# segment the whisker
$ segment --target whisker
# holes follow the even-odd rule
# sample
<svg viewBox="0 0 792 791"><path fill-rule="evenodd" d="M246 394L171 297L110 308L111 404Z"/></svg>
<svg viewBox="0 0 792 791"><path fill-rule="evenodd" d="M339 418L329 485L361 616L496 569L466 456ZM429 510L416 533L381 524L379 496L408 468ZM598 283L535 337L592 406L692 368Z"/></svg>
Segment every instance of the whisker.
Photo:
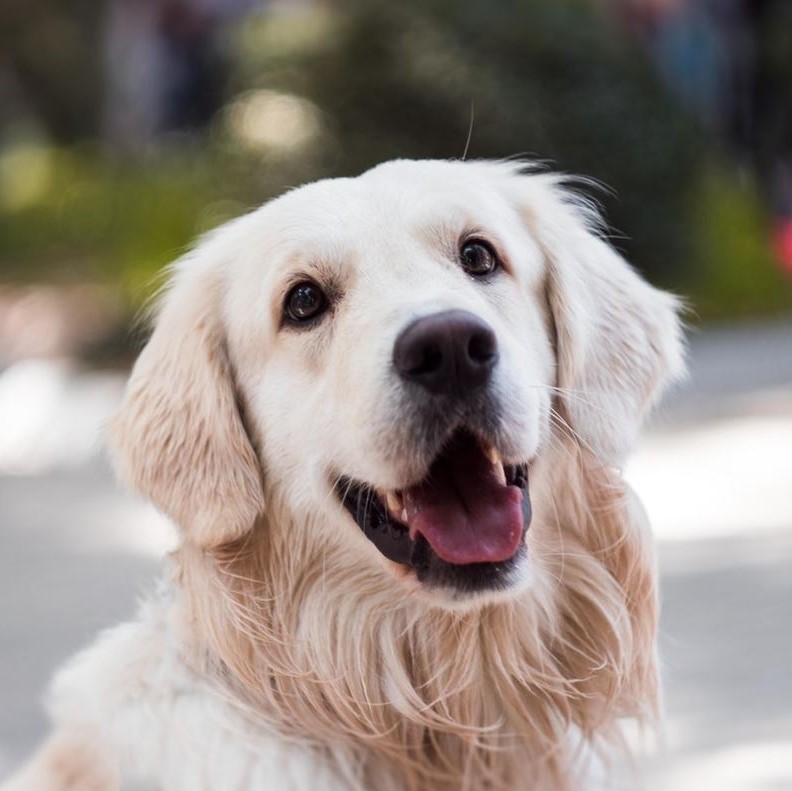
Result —
<svg viewBox="0 0 792 791"><path fill-rule="evenodd" d="M600 405L595 403L582 395L585 391L570 388L547 385L536 384L527 386L532 389L545 389L563 395L568 396L574 399L605 416L610 416L610 413Z"/></svg>

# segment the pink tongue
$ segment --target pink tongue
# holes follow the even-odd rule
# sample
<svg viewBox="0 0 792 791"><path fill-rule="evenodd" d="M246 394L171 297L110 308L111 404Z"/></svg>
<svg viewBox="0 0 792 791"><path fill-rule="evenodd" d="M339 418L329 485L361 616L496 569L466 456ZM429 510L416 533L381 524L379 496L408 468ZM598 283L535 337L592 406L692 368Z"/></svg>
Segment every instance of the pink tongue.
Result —
<svg viewBox="0 0 792 791"><path fill-rule="evenodd" d="M494 465L484 454L476 440L468 435L462 435L433 463L429 476L422 482L403 492L411 538L421 533L441 560L457 565L503 561L513 556L521 540L523 529L522 492L518 487L504 484L497 475Z"/></svg>

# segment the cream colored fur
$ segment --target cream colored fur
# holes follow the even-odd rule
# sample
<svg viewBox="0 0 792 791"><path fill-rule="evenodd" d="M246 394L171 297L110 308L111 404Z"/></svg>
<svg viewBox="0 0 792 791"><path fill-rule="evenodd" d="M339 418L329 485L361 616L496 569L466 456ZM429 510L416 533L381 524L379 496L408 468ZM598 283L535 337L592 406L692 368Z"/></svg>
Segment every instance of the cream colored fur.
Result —
<svg viewBox="0 0 792 791"><path fill-rule="evenodd" d="M356 178L321 182L296 190L212 234L175 268L151 339L135 368L111 438L121 475L178 523L184 540L170 561L166 585L134 622L111 631L64 669L55 682L51 705L57 737L7 790L117 789L113 770L169 791L253 791L259 789L527 789L560 791L588 787L596 754L617 740L621 718L651 719L657 708L655 570L645 518L618 471L647 411L667 383L683 372L676 300L650 287L597 235L592 212L551 175L523 171L513 163L396 161ZM334 499L330 484L341 474L393 489L422 478L431 460L418 451L388 368L394 337L409 319L445 308L468 309L492 324L502 354L494 386L505 409L496 440L504 459L529 460L534 516L518 585L497 595L467 599L423 589L408 570L384 560ZM317 329L296 331L280 326L280 305L290 284L307 273L340 297L331 314ZM472 282L452 260L463 229L489 235L505 259L505 270L489 285ZM67 752L84 778L82 786L57 769ZM93 743L93 761L68 746L68 740Z"/></svg>

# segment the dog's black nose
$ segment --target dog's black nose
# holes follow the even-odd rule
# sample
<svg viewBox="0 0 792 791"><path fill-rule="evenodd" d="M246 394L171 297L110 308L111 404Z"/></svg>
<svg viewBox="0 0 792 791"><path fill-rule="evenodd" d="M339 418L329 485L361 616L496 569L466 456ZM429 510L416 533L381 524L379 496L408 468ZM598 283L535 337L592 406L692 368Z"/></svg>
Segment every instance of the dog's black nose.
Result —
<svg viewBox="0 0 792 791"><path fill-rule="evenodd" d="M461 310L450 310L420 318L405 328L396 340L393 357L394 366L403 379L420 385L433 393L452 395L462 395L487 383L498 358L497 340L493 331L488 324L471 313Z"/></svg>

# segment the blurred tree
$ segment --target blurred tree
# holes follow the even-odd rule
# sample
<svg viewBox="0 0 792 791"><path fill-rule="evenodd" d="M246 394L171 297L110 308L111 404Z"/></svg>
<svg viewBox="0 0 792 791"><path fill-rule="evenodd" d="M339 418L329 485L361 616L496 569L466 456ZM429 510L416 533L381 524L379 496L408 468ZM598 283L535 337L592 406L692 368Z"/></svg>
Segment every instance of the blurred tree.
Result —
<svg viewBox="0 0 792 791"><path fill-rule="evenodd" d="M612 5L584 0L400 0L335 0L331 2L267 4L261 13L238 17L254 0L25 0L0 2L0 280L102 281L119 287L130 306L147 297L156 272L199 233L295 184L326 176L355 174L382 160L397 157L462 157L474 106L475 118L469 150L470 157L545 157L554 168L593 177L611 187L617 197L604 197L609 220L618 233L614 243L655 281L692 296L703 317L717 317L789 309L791 294L769 252L770 224L757 189L740 175L660 82L637 43L616 26ZM199 59L193 79L179 82L179 73L192 57L166 61L169 79L143 78L147 47L124 50L108 32L114 9L153 13L151 31L162 45L159 9L194 4L215 9L217 28L210 38L229 68L219 78L214 59ZM148 84L186 114L154 125L143 141L126 117L119 125L138 145L125 146L111 133L97 146L102 124L101 96L113 96L112 60L129 67L130 85ZM1 134L8 108L37 119L50 135ZM787 64L785 38L769 36L779 45L771 50ZM203 25L189 26L189 41L206 41ZM123 91L117 93L122 107L132 107ZM103 61L102 46L113 56Z"/></svg>
<svg viewBox="0 0 792 791"><path fill-rule="evenodd" d="M293 13L273 16L255 33L249 33L249 45L243 48L246 84L267 85L308 97L326 114L339 142L324 138L333 158L322 167L333 174L356 173L383 159L398 157L460 157L465 147L472 105L475 112L470 157L501 157L524 153L549 159L554 168L593 177L613 189L619 198L607 211L614 228L630 236L616 241L643 268L666 282L678 280L688 254L686 226L703 144L696 126L668 95L640 51L613 27L610 17L586 0L505 0L496 4L470 0L403 0L399 4L376 0L339 0L328 8L324 31L309 32Z"/></svg>
<svg viewBox="0 0 792 791"><path fill-rule="evenodd" d="M98 133L101 115L101 30L105 0L4 0L0 5L0 72L6 70L14 88L16 112L28 112L43 124L50 136L57 141L70 142Z"/></svg>

